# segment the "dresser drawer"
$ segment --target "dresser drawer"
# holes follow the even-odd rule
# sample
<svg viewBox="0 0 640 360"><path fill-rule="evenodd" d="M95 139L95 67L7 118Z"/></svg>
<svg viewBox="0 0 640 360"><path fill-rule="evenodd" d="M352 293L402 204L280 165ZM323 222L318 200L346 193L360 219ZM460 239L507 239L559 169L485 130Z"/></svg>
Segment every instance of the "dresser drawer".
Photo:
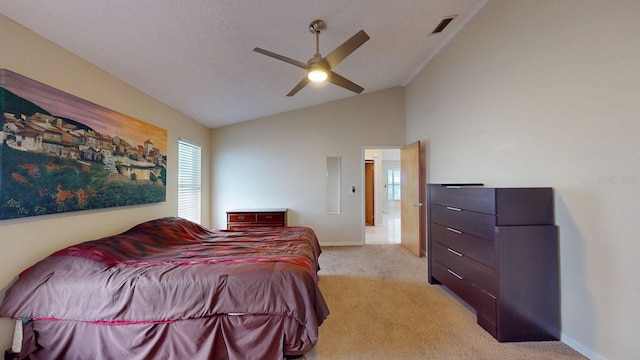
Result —
<svg viewBox="0 0 640 360"><path fill-rule="evenodd" d="M429 200L431 204L447 206L495 215L496 213L495 188L473 187L474 186L464 187L430 186Z"/></svg>
<svg viewBox="0 0 640 360"><path fill-rule="evenodd" d="M232 214L228 214L228 222L256 222L256 214L254 213L236 213Z"/></svg>
<svg viewBox="0 0 640 360"><path fill-rule="evenodd" d="M495 243L464 233L460 233L456 230L431 222L430 227L431 239L434 241L465 255L493 269L496 267L496 252Z"/></svg>
<svg viewBox="0 0 640 360"><path fill-rule="evenodd" d="M452 270L457 274L470 282L475 284L480 288L491 294L496 294L497 290L497 280L495 271L471 259L463 254L442 245L438 243L434 242L431 248L433 259L439 262L443 265Z"/></svg>
<svg viewBox="0 0 640 360"><path fill-rule="evenodd" d="M430 210L431 221L458 231L476 236L488 240L494 240L495 236L495 216L477 212L437 205L431 205Z"/></svg>
<svg viewBox="0 0 640 360"><path fill-rule="evenodd" d="M435 278L445 286L462 298L466 302L470 304L473 302L474 296L473 292L471 288L471 283L450 269L436 261L434 261L432 265L432 273Z"/></svg>
<svg viewBox="0 0 640 360"><path fill-rule="evenodd" d="M489 322L491 328L495 329L497 322L497 305L495 297L487 293L478 287L472 284L470 291L472 297L470 305L475 308L478 316L478 322L481 323L480 318L484 318L485 322Z"/></svg>
<svg viewBox="0 0 640 360"><path fill-rule="evenodd" d="M495 336L497 319L497 306L496 299L450 269L436 261L432 266L433 276L445 286L458 295L462 299L475 309L478 317L478 322Z"/></svg>
<svg viewBox="0 0 640 360"><path fill-rule="evenodd" d="M497 215L496 225L512 226L531 225L554 225L554 203L553 190L550 188L503 188L501 189L496 189L496 207Z"/></svg>
<svg viewBox="0 0 640 360"><path fill-rule="evenodd" d="M257 222L264 223L270 223L283 224L284 222L284 213L280 212L281 213L258 213L257 216Z"/></svg>
<svg viewBox="0 0 640 360"><path fill-rule="evenodd" d="M485 301L486 308L480 310L480 306L476 307L477 319L477 323L494 337L498 339L498 326L497 311L498 307L496 299L490 298ZM484 309L488 312L483 312Z"/></svg>

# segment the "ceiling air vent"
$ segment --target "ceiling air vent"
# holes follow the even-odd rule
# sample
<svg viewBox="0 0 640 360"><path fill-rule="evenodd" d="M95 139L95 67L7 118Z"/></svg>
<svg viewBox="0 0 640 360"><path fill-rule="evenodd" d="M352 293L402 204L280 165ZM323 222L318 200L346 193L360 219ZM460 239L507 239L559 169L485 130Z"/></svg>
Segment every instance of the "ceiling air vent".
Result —
<svg viewBox="0 0 640 360"><path fill-rule="evenodd" d="M436 34L442 32L450 23L457 15L453 15L455 16L450 16L443 19L434 29L431 34Z"/></svg>

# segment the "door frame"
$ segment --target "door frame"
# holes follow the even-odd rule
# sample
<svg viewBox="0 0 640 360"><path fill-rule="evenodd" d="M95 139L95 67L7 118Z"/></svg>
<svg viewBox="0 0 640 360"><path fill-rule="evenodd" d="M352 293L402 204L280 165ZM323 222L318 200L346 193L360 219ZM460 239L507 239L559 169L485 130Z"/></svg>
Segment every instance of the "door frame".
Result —
<svg viewBox="0 0 640 360"><path fill-rule="evenodd" d="M360 218L361 226L361 244L366 244L366 236L365 231L366 227L365 216L365 211L366 201L364 192L365 186L365 160L367 160L365 156L365 150L380 150L391 149L400 151L401 148L406 145L388 146L380 146L372 145L370 146L362 146L361 149L360 174L361 182L360 187L362 195L361 204ZM382 166L381 162L380 164L375 166Z"/></svg>

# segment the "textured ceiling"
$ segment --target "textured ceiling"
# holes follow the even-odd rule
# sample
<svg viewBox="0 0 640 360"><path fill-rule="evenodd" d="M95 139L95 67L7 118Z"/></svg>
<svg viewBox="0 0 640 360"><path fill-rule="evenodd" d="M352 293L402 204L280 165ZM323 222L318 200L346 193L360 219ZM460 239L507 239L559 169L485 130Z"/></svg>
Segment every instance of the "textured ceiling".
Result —
<svg viewBox="0 0 640 360"><path fill-rule="evenodd" d="M364 94L396 86L405 86L422 68L464 25L489 0L268 0L183 0L17 0L0 2L1 13L140 90L207 126L213 128L358 95L331 84L307 86L291 98L285 95L305 76L305 70L254 52L252 48L259 47L304 62L315 54L315 38L308 28L313 19L324 19L328 28L320 34L320 51L323 57L360 30L365 30L372 38L334 68L335 72L364 87ZM442 19L453 15L458 15L444 31L436 35L429 35Z"/></svg>

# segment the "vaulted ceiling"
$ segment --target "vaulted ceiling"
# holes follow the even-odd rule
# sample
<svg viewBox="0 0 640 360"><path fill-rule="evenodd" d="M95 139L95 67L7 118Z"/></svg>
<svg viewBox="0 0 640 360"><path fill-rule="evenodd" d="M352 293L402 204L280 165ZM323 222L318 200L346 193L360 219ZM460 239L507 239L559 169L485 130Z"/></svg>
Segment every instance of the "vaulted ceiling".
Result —
<svg viewBox="0 0 640 360"><path fill-rule="evenodd" d="M256 46L305 63L315 54L315 35L309 31L309 24L316 19L322 19L327 25L320 35L320 53L325 56L360 30L364 30L371 38L332 70L364 88L363 94L407 84L446 43L485 5L488 0L299 0L184 0L55 0L0 1L0 13L8 17L138 89L207 126L213 128L358 95L333 84L308 85L291 98L285 95L306 75L305 70L252 51ZM446 17L455 17L442 33L430 34Z"/></svg>

